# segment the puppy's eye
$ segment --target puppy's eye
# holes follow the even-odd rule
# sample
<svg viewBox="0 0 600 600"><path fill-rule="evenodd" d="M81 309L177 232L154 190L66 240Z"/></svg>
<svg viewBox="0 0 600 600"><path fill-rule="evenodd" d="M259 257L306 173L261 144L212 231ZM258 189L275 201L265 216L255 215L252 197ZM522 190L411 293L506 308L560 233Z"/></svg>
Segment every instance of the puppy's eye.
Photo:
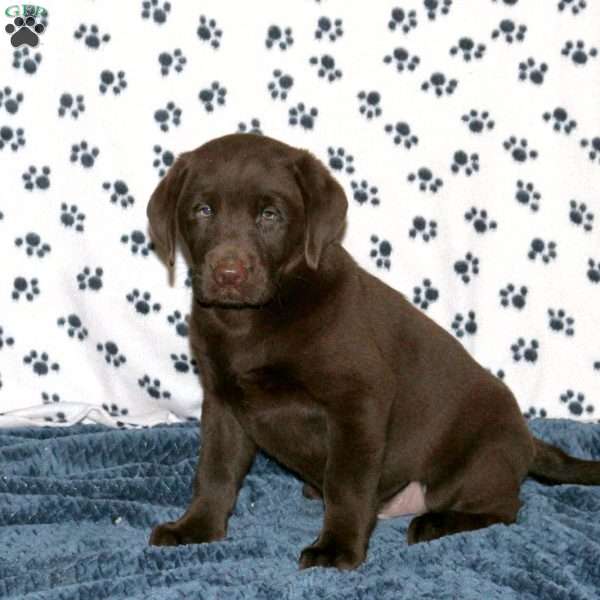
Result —
<svg viewBox="0 0 600 600"><path fill-rule="evenodd" d="M198 205L194 207L194 213L202 217L209 217L213 215L213 211L211 207L209 205L203 204L205 205Z"/></svg>
<svg viewBox="0 0 600 600"><path fill-rule="evenodd" d="M270 221L274 221L278 219L279 217L279 212L274 208L268 207L270 208L266 208L261 211L261 217L263 220Z"/></svg>

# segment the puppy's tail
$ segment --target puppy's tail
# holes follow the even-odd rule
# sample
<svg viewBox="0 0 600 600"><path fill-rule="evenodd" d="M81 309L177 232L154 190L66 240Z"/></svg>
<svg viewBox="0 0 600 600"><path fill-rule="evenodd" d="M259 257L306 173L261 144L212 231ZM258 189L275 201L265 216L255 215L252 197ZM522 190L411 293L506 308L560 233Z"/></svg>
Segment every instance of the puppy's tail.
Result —
<svg viewBox="0 0 600 600"><path fill-rule="evenodd" d="M578 459L567 454L560 449L538 439L534 437L535 449L535 455L529 470L529 475L542 482L548 484L570 483L571 484L600 485L600 461L593 461Z"/></svg>

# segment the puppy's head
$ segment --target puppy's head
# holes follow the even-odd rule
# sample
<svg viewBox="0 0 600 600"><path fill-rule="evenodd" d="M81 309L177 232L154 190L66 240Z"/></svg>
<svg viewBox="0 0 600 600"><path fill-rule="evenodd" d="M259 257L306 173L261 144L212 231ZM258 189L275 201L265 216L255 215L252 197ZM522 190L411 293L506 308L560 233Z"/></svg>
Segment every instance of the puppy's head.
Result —
<svg viewBox="0 0 600 600"><path fill-rule="evenodd" d="M155 190L148 205L147 212L153 239L172 267L174 261L176 240L179 235L191 263L194 296L204 304L222 306L255 306L267 303L274 297L282 275L303 264L317 271L324 248L341 237L348 203L342 188L331 176L321 162L304 150L299 150L267 137L248 134L233 134L213 140L193 151L181 155Z"/></svg>

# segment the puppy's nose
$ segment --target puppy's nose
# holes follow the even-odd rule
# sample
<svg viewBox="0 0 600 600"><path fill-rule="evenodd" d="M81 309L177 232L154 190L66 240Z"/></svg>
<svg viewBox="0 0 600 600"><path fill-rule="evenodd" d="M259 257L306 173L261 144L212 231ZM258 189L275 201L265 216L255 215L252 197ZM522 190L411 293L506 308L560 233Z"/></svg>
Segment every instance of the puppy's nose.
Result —
<svg viewBox="0 0 600 600"><path fill-rule="evenodd" d="M216 283L221 286L225 286L229 285L239 287L247 278L248 272L241 260L232 258L230 259L225 259L216 264L213 270L213 277Z"/></svg>

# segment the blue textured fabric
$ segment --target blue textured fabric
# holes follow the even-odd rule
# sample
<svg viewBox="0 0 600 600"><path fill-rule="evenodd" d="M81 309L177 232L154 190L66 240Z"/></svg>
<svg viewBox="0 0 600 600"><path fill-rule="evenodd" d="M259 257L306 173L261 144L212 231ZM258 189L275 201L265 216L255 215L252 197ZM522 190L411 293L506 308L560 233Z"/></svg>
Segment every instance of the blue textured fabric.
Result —
<svg viewBox="0 0 600 600"><path fill-rule="evenodd" d="M0 597L26 599L144 599L191 598L198 599L369 598L493 599L497 598L594 599L600 597L600 488L570 485L544 486L528 479L522 489L523 507L514 526L497 525L481 531L457 535L409 547L404 540L409 517L379 522L373 534L366 563L352 573L319 568L300 572L296 564L301 549L315 539L322 521L322 504L302 497L300 480L261 454L243 484L226 540L216 543L173 548L153 548L147 542L152 525L178 517L189 502L199 440L197 423L186 423L135 430L118 430L95 425L80 425L67 428L37 428L0 430ZM560 420L536 420L529 423L537 435L578 456L600 459L600 425Z"/></svg>

